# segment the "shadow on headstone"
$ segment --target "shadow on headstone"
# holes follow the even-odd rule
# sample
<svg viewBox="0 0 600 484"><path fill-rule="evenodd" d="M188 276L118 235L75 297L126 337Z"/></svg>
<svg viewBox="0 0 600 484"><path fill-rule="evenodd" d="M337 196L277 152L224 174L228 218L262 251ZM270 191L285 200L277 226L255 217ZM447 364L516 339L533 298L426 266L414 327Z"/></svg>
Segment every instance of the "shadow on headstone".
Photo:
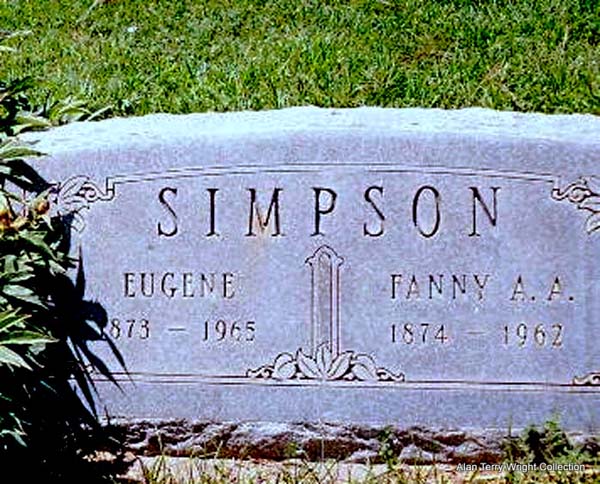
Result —
<svg viewBox="0 0 600 484"><path fill-rule="evenodd" d="M98 356L93 345L108 344L112 356L127 374L124 359L105 329L107 325L107 313L100 301L87 300L85 296L86 280L83 259L80 252L77 262L70 260L67 265L77 268L74 280L58 267L50 268L50 260L46 261L47 268L35 274L36 279L33 288L44 303L44 307L34 304L22 308L25 313L30 314L29 322L51 334L57 341L49 344L35 356L36 365L32 371L15 370L5 365L0 367L0 418L9 415L17 415L22 424L26 446L16 445L0 450L0 462L9 465L11 469L19 469L28 482L66 482L65 479L75 478L89 483L106 482L123 471L121 440L117 432L99 424L96 401L97 397L93 375L99 375L118 385L111 374L105 361ZM69 254L71 249L71 215L55 221L52 245L58 253Z"/></svg>

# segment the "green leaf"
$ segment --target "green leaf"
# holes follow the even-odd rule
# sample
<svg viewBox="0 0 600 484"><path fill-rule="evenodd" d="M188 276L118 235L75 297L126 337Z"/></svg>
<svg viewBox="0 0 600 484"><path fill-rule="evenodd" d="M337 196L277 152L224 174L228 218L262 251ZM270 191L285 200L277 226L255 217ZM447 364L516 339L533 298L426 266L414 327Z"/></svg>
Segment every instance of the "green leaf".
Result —
<svg viewBox="0 0 600 484"><path fill-rule="evenodd" d="M27 76L25 77L16 79L11 82L5 90L11 95L17 94L22 92L30 88L34 87L35 84L31 76Z"/></svg>
<svg viewBox="0 0 600 484"><path fill-rule="evenodd" d="M5 161L16 159L20 159L24 157L37 156L44 154L31 148L26 145L17 142L10 140L0 145L0 160Z"/></svg>
<svg viewBox="0 0 600 484"><path fill-rule="evenodd" d="M30 345L37 344L43 344L54 343L58 341L56 339L38 332L24 330L26 331L16 331L7 335L4 337L0 336L0 344L5 345L22 345L26 344Z"/></svg>
<svg viewBox="0 0 600 484"><path fill-rule="evenodd" d="M32 304L43 307L45 306L41 299L36 295L34 291L27 287L14 284L3 286L2 290L3 294L10 297Z"/></svg>
<svg viewBox="0 0 600 484"><path fill-rule="evenodd" d="M3 346L0 346L0 363L8 364L12 366L25 368L31 370L31 367L27 363L22 357L12 350Z"/></svg>
<svg viewBox="0 0 600 484"><path fill-rule="evenodd" d="M27 318L27 316L20 314L16 311L12 310L0 312L0 332L5 331L12 327L16 325L23 325Z"/></svg>
<svg viewBox="0 0 600 484"><path fill-rule="evenodd" d="M30 234L28 233L19 233L19 238L25 241L44 255L52 260L57 260L56 254L43 239L43 235L37 234L37 236L35 232Z"/></svg>
<svg viewBox="0 0 600 484"><path fill-rule="evenodd" d="M25 130L32 129L46 129L51 127L52 125L50 121L42 117L31 114L22 114L18 115L14 118L15 123L12 127L12 132L16 135L20 133Z"/></svg>
<svg viewBox="0 0 600 484"><path fill-rule="evenodd" d="M0 281L5 280L12 284L17 283L24 282L33 278L34 276L32 271L28 271L24 270L25 271L18 271L10 273L11 272L7 272L0 274Z"/></svg>
<svg viewBox="0 0 600 484"><path fill-rule="evenodd" d="M112 111L112 106L109 105L102 108L90 114L89 115L85 120L88 121L92 121L97 119L103 116L108 112Z"/></svg>
<svg viewBox="0 0 600 484"><path fill-rule="evenodd" d="M12 254L8 254L3 257L2 258L4 265L3 269L6 271L10 269L14 271L18 271L19 261L18 257L16 255Z"/></svg>
<svg viewBox="0 0 600 484"><path fill-rule="evenodd" d="M65 266L61 265L61 263L51 260L49 260L48 263L49 268L52 275L63 274L66 270Z"/></svg>
<svg viewBox="0 0 600 484"><path fill-rule="evenodd" d="M24 432L16 430L1 430L0 433L0 437L5 436L9 436L13 438L18 444L26 448L26 444L22 437L24 434Z"/></svg>

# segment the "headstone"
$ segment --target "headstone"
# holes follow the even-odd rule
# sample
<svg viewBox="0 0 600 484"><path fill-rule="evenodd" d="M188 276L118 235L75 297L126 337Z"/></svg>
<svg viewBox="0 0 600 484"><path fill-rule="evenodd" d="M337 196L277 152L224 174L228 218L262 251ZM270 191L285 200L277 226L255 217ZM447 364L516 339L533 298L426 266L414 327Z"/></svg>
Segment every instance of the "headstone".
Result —
<svg viewBox="0 0 600 484"><path fill-rule="evenodd" d="M327 422L474 427L520 427L558 415L567 429L597 429L600 422L600 170L600 119L589 115L550 116L471 109L457 111L376 109L334 110L295 108L272 112L151 116L73 124L27 137L50 156L35 162L45 177L54 182L54 210L74 216L74 250L81 250L87 297L101 303L109 315L106 331L126 358L128 376L99 344L124 391L97 377L103 403L109 414L128 418L195 419L218 421Z"/></svg>

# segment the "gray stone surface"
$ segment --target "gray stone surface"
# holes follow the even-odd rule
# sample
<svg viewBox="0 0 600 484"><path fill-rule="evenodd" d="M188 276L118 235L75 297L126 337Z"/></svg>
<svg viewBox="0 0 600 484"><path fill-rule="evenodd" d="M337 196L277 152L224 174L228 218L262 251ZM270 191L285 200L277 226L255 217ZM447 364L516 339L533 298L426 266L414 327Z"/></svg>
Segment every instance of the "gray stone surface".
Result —
<svg viewBox="0 0 600 484"><path fill-rule="evenodd" d="M98 379L107 413L122 417L248 422L255 421L421 425L433 427L486 428L522 427L559 415L565 428L596 431L600 421L600 347L597 343L600 307L600 121L594 116L546 116L471 109L460 111L298 108L270 112L176 116L162 115L72 125L26 136L50 156L36 163L44 175L56 183L54 210L73 214L87 280L86 296L103 304L110 320L106 329L126 358L130 377L110 363L125 393Z"/></svg>

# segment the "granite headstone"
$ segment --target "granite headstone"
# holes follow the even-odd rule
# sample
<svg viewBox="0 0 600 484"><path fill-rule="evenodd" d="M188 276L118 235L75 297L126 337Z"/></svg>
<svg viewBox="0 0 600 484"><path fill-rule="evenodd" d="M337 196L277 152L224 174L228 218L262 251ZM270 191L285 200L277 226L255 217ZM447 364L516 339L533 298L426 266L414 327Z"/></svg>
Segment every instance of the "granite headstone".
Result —
<svg viewBox="0 0 600 484"><path fill-rule="evenodd" d="M524 426L557 415L568 429L597 429L600 422L600 170L600 119L589 115L550 116L469 109L456 111L374 109L334 110L296 108L272 112L149 116L70 125L26 137L49 156L35 162L45 177L55 183L53 210L74 215L74 250L80 250L87 280L86 296L101 303L108 313L107 334L116 342L127 363L129 375L109 360L123 391L97 377L103 404L110 415L132 418L178 418L231 421L395 423L406 425L484 427ZM96 349L109 358L111 353L100 346Z"/></svg>

